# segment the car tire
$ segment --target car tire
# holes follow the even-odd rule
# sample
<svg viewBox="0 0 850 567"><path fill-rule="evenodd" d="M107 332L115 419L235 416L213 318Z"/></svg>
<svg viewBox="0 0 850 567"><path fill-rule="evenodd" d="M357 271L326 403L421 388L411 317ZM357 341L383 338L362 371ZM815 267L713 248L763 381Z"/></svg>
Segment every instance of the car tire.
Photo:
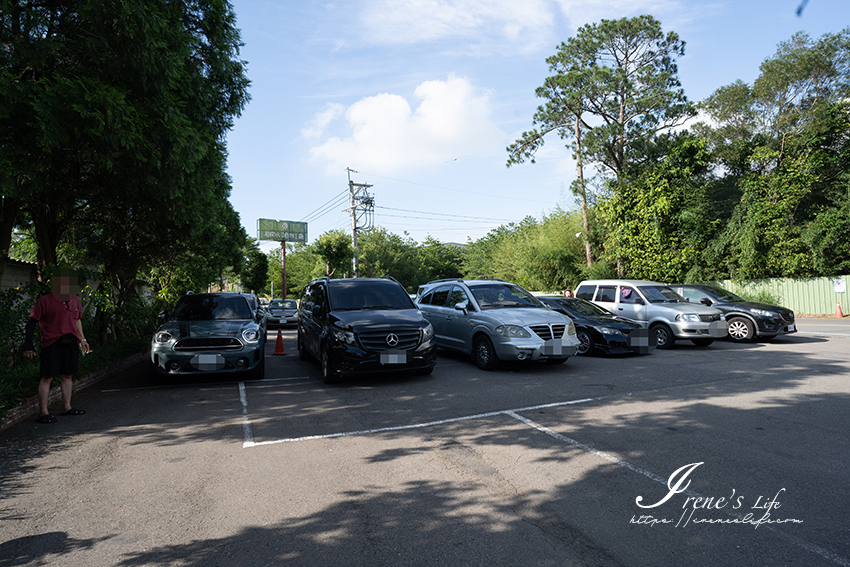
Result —
<svg viewBox="0 0 850 567"><path fill-rule="evenodd" d="M656 341L656 347L659 349L668 349L673 347L676 339L671 330L666 324L658 323L650 327L651 332L655 333Z"/></svg>
<svg viewBox="0 0 850 567"><path fill-rule="evenodd" d="M297 348L299 360L305 361L310 358L309 352L308 352L303 344L303 340L300 331L297 336Z"/></svg>
<svg viewBox="0 0 850 567"><path fill-rule="evenodd" d="M576 337L579 341L579 345L577 347L577 355L589 355L592 351L594 347L593 338L585 331L581 330L576 332Z"/></svg>
<svg viewBox="0 0 850 567"><path fill-rule="evenodd" d="M753 324L750 320L743 317L734 317L728 320L728 335L730 339L736 342L746 342L751 341L755 334L755 328Z"/></svg>
<svg viewBox="0 0 850 567"><path fill-rule="evenodd" d="M698 347L706 347L710 345L714 342L714 339L708 338L702 338L698 339L693 339L691 340L694 345Z"/></svg>
<svg viewBox="0 0 850 567"><path fill-rule="evenodd" d="M474 340L472 353L474 361L479 368L486 371L495 370L498 366L498 362L493 345L490 339L486 335L481 335Z"/></svg>
<svg viewBox="0 0 850 567"><path fill-rule="evenodd" d="M570 357L566 357L562 358L551 358L545 359L546 363L554 365L558 364L562 364L566 362L569 358Z"/></svg>
<svg viewBox="0 0 850 567"><path fill-rule="evenodd" d="M332 384L336 382L337 377L332 369L330 361L330 358L327 347L322 350L321 361L320 360L323 379L324 383L328 385Z"/></svg>

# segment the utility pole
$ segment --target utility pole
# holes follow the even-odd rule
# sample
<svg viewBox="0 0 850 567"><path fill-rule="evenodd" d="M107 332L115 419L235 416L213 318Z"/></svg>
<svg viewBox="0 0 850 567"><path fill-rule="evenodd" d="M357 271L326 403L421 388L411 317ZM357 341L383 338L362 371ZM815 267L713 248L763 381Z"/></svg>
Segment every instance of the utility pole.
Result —
<svg viewBox="0 0 850 567"><path fill-rule="evenodd" d="M359 254L358 239L358 231L372 227L374 220L374 195L369 194L368 190L373 185L354 183L351 179L351 173L359 173L349 168L345 168L348 173L350 197L350 208L344 209L351 214L352 232L354 254L352 262L354 277L359 277L359 263L358 258Z"/></svg>

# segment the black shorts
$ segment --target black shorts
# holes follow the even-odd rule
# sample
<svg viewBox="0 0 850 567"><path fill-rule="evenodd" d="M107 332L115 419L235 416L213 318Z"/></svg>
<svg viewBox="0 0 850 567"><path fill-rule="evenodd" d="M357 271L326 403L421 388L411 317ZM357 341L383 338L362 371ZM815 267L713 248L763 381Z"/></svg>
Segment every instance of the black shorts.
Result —
<svg viewBox="0 0 850 567"><path fill-rule="evenodd" d="M63 375L70 375L74 374L78 371L79 355L79 349L76 335L71 334L66 334L48 346L41 349L40 358L40 369L41 377L55 377Z"/></svg>

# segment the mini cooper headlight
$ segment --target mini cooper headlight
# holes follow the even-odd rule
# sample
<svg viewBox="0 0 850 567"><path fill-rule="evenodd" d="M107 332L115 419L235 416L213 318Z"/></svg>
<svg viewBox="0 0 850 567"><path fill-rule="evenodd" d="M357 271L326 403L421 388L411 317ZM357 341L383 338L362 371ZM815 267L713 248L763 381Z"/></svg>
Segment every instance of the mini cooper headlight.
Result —
<svg viewBox="0 0 850 567"><path fill-rule="evenodd" d="M349 331L345 331L340 329L333 329L332 333L337 340L346 344L353 345L356 343L354 333Z"/></svg>
<svg viewBox="0 0 850 567"><path fill-rule="evenodd" d="M502 325L495 328L497 334L503 337L516 338L531 338L531 334L522 327L514 325Z"/></svg>
<svg viewBox="0 0 850 567"><path fill-rule="evenodd" d="M247 342L251 343L255 343L259 341L260 335L259 330L250 328L243 330L242 335L243 339Z"/></svg>
<svg viewBox="0 0 850 567"><path fill-rule="evenodd" d="M171 341L173 337L169 332L165 331L161 331L156 333L154 340L157 344L165 344Z"/></svg>
<svg viewBox="0 0 850 567"><path fill-rule="evenodd" d="M695 314L689 313L687 314L678 314L675 319L677 321L685 321L699 323L700 319L699 315Z"/></svg>

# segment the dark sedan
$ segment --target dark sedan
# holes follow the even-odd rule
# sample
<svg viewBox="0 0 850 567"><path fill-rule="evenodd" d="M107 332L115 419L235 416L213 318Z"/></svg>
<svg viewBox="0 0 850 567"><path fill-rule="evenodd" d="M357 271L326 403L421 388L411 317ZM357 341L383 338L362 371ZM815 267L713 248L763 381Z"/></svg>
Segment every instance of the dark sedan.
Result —
<svg viewBox="0 0 850 567"><path fill-rule="evenodd" d="M656 346L650 344L649 332L638 323L630 319L619 317L585 300L574 298L544 296L536 298L550 308L568 316L574 323L576 330L576 336L579 340L578 354L585 355L598 351L607 354L648 353Z"/></svg>
<svg viewBox="0 0 850 567"><path fill-rule="evenodd" d="M718 309L723 312L728 323L728 338L736 342L748 341L757 337L769 340L778 335L796 332L795 315L792 310L780 306L748 301L726 290L708 285L680 285L669 286L691 302L703 304Z"/></svg>

